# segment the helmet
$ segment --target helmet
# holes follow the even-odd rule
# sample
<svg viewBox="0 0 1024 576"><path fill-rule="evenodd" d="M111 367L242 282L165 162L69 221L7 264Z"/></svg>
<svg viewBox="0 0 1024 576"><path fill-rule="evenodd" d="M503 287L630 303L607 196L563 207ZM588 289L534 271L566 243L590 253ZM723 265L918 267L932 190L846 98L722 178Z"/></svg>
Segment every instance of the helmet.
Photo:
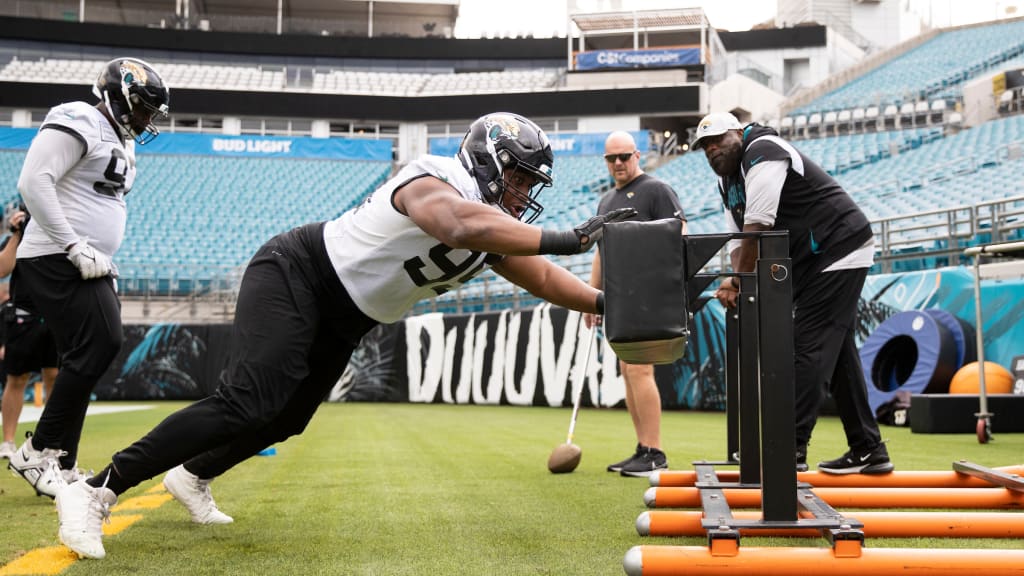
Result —
<svg viewBox="0 0 1024 576"><path fill-rule="evenodd" d="M146 62L133 58L118 58L107 63L99 75L93 87L93 93L104 103L116 122L141 145L149 142L159 134L159 130L153 125L152 120L158 116L166 117L169 110L169 90L158 73Z"/></svg>
<svg viewBox="0 0 1024 576"><path fill-rule="evenodd" d="M500 112L486 115L473 122L463 139L458 155L464 166L476 181L484 199L490 203L528 223L534 221L544 208L536 199L542 189L552 184L553 152L546 134L533 122L517 114ZM524 191L507 185L503 175L506 170L522 170L538 184ZM511 195L512 205L522 207L517 216L505 203L505 193Z"/></svg>

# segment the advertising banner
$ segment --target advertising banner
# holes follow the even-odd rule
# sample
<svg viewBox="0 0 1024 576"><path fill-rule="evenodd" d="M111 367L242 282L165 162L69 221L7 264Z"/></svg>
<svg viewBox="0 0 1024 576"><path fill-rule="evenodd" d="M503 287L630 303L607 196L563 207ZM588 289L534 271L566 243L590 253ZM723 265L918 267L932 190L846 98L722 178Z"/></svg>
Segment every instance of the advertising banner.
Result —
<svg viewBox="0 0 1024 576"><path fill-rule="evenodd" d="M553 152L557 155L600 155L604 153L604 143L609 133L585 133L549 135L549 139ZM429 154L440 156L452 156L457 153L462 141L462 136L443 137L429 138ZM650 136L648 131L630 131L636 142L638 151L647 152L650 148Z"/></svg>
<svg viewBox="0 0 1024 576"><path fill-rule="evenodd" d="M677 48L673 49L610 50L600 50L581 52L576 55L576 70L591 70L609 68L648 68L671 67L700 64L700 48Z"/></svg>
<svg viewBox="0 0 1024 576"><path fill-rule="evenodd" d="M136 146L136 154L193 155L279 158L304 158L392 161L392 140L385 140L335 138L324 139L304 137L255 136L251 135L233 136L210 134L188 134L162 132L159 137L143 146ZM33 128L0 128L0 149L27 149L38 130Z"/></svg>

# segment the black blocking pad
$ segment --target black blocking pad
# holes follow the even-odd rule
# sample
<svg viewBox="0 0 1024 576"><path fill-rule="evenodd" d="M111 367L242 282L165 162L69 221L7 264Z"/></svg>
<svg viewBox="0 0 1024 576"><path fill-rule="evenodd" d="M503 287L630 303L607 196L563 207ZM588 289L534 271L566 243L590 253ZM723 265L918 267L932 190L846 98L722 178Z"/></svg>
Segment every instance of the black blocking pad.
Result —
<svg viewBox="0 0 1024 576"><path fill-rule="evenodd" d="M688 335L685 289L685 260L680 220L672 218L646 222L622 222L605 225L601 248L603 283L605 294L605 336L620 360L633 364L662 364L671 363L683 356Z"/></svg>

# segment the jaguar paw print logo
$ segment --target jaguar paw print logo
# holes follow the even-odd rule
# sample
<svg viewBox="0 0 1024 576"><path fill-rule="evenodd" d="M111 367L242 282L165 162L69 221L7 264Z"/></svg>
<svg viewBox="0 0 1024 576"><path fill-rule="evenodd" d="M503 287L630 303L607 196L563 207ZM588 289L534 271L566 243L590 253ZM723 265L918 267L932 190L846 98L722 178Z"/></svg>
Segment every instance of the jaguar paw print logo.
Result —
<svg viewBox="0 0 1024 576"><path fill-rule="evenodd" d="M485 126L487 133L489 139L496 142L502 140L510 139L514 140L519 138L519 125L512 117L501 115L493 115L485 119Z"/></svg>
<svg viewBox="0 0 1024 576"><path fill-rule="evenodd" d="M147 80L147 74L144 68L138 65L137 63L129 61L122 61L120 68L120 72L124 83L127 84L137 83L145 84Z"/></svg>

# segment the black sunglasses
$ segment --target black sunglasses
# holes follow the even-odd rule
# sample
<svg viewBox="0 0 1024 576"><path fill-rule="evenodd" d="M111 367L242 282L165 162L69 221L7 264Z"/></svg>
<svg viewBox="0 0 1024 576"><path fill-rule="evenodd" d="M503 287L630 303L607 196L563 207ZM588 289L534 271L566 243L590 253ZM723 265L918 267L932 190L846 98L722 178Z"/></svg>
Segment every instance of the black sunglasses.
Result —
<svg viewBox="0 0 1024 576"><path fill-rule="evenodd" d="M627 162L634 156L635 152L612 154L608 154L604 155L604 159L605 159L607 163L614 163L616 159L623 163Z"/></svg>

